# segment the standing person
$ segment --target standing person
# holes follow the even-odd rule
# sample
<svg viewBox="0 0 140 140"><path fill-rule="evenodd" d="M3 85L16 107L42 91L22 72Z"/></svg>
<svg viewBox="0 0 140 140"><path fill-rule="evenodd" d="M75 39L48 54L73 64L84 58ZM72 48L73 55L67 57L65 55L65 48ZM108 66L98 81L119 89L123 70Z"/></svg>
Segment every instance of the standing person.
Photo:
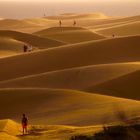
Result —
<svg viewBox="0 0 140 140"><path fill-rule="evenodd" d="M28 48L27 44L26 46L25 44L23 47L24 52L27 52Z"/></svg>
<svg viewBox="0 0 140 140"><path fill-rule="evenodd" d="M115 34L113 34L112 37L115 38Z"/></svg>
<svg viewBox="0 0 140 140"><path fill-rule="evenodd" d="M62 24L62 21L60 19L59 21L59 25L61 28Z"/></svg>
<svg viewBox="0 0 140 140"><path fill-rule="evenodd" d="M76 26L76 21L74 19L73 26Z"/></svg>
<svg viewBox="0 0 140 140"><path fill-rule="evenodd" d="M33 48L32 49L32 45L28 45L28 52L32 52Z"/></svg>
<svg viewBox="0 0 140 140"><path fill-rule="evenodd" d="M28 120L25 114L23 114L22 121L23 134L23 135L28 132L27 131Z"/></svg>

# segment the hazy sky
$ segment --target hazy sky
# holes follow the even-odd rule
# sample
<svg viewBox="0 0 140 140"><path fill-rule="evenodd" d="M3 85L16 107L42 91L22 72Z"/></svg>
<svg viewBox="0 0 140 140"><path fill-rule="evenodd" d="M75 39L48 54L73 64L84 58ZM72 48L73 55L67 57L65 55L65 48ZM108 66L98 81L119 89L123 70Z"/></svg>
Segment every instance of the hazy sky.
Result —
<svg viewBox="0 0 140 140"><path fill-rule="evenodd" d="M140 14L140 0L0 0L0 17L3 18L19 18L42 17L45 12L47 16L48 15L54 15L62 13L67 13L76 12L81 13L102 12L108 15L113 15L117 16L126 15L124 16L136 15Z"/></svg>

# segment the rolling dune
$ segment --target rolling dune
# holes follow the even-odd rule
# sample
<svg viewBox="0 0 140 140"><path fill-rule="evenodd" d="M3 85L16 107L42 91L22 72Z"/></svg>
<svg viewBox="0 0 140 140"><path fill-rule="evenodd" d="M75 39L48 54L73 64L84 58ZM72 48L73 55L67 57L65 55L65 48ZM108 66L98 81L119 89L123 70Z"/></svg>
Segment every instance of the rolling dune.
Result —
<svg viewBox="0 0 140 140"><path fill-rule="evenodd" d="M120 77L103 83L98 85L89 87L86 91L102 93L102 94L107 95L119 97L133 99L140 100L139 91L140 93L140 85L139 87L140 79L140 72L138 69L138 71L128 74L125 75Z"/></svg>
<svg viewBox="0 0 140 140"><path fill-rule="evenodd" d="M9 56L7 55L12 55L20 53L24 52L23 51L23 42L18 41L13 39L5 38L1 38L0 36L0 57Z"/></svg>
<svg viewBox="0 0 140 140"><path fill-rule="evenodd" d="M5 37L3 38L7 37L6 38L14 39L18 41L20 41L24 43L28 43L34 46L35 47L39 48L40 49L48 48L53 47L60 46L64 44L64 43L51 39L39 37L37 36L25 33L18 32L14 31L6 30L0 30L0 37Z"/></svg>
<svg viewBox="0 0 140 140"><path fill-rule="evenodd" d="M102 130L102 126L101 125L91 126L78 127L74 126L58 125L30 125L28 128L29 134L23 136L22 133L22 129L20 124L12 120L8 119L4 120L0 120L0 136L1 140L26 140L28 139L39 140L37 139L42 140L46 139L53 140L64 140L69 139L73 136L75 135L84 134L89 135L97 132Z"/></svg>
<svg viewBox="0 0 140 140"><path fill-rule="evenodd" d="M116 24L120 25L124 23L130 23L140 21L140 16L124 17L109 17L101 13L95 13L79 14L74 13L76 14L67 13L69 14L64 14L50 17L42 18L38 18L28 19L18 20L8 19L0 20L0 29L3 30L15 30L15 31L31 33L36 32L40 30L56 26L58 26L58 20L63 20L63 25L66 26L72 26L74 18L77 22L77 25L82 27L86 27L91 29L94 31L95 28L97 28L97 26L102 26L106 27L109 23L111 25Z"/></svg>
<svg viewBox="0 0 140 140"><path fill-rule="evenodd" d="M19 121L20 118L22 113L24 113L28 114L30 121L31 124L44 124L42 125L49 124L54 125L58 124L84 126L96 124L108 123L119 120L118 116L116 116L116 114L119 110L124 111L129 119L140 115L139 113L140 109L140 102L132 100L117 98L106 96L95 94L91 94L82 92L65 90L40 89L37 88L33 89L27 89L23 88L25 89L8 89L0 90L0 119L7 118L13 119Z"/></svg>
<svg viewBox="0 0 140 140"><path fill-rule="evenodd" d="M121 76L131 73L137 70L140 70L140 63L136 62L138 63L127 63L109 64L88 66L69 69L51 72L43 73L40 74L23 77L12 80L7 81L3 82L0 82L0 88L8 88L12 87L17 88L37 87L44 88L50 88L69 89L83 90L86 88L90 86L96 85L103 82L114 79Z"/></svg>
<svg viewBox="0 0 140 140"><path fill-rule="evenodd" d="M46 29L35 33L33 34L38 35L42 37L47 37L58 40L63 42L72 43L77 43L86 41L95 40L106 38L98 34L92 32L84 28L78 27L53 27L48 29Z"/></svg>
<svg viewBox="0 0 140 140"><path fill-rule="evenodd" d="M82 43L72 45L68 45L61 47L54 48L36 52L28 54L19 55L14 57L4 58L6 59L0 59L0 80L8 80L29 75L33 75L42 73L47 72L55 71L70 68L85 66L99 64L119 63L122 62L132 62L139 61L140 59L140 54L139 56L140 51L139 42L140 36L132 36L128 37L125 37L112 39L108 39L97 41L93 41Z"/></svg>
<svg viewBox="0 0 140 140"><path fill-rule="evenodd" d="M98 19L104 19L109 18L107 16L102 13L91 13L83 14L69 13L63 13L65 14L61 14L57 16L50 16L46 17L47 19L56 20L61 20L59 19L64 20L66 20L73 19L71 20L76 19L95 19L93 20Z"/></svg>
<svg viewBox="0 0 140 140"><path fill-rule="evenodd" d="M115 27L110 27L98 30L97 32L105 36L112 36L110 35L115 34L116 36L120 36L135 35L140 35L140 22L135 22L131 23L125 24L114 26Z"/></svg>

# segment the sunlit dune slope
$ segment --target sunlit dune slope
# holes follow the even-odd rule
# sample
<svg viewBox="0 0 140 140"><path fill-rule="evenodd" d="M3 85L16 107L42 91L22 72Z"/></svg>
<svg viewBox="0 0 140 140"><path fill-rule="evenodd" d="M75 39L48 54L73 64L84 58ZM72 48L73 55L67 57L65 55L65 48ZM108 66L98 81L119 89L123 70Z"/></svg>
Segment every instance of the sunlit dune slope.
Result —
<svg viewBox="0 0 140 140"><path fill-rule="evenodd" d="M44 18L40 17L42 18L37 18L23 19L19 20L15 19L6 19L0 20L0 30L13 30L17 31L30 33L33 32L43 29L47 27L57 26L56 25L56 21L45 19L47 18Z"/></svg>
<svg viewBox="0 0 140 140"><path fill-rule="evenodd" d="M0 57L4 57L5 56L19 53L23 52L23 42L18 41L13 39L7 38L1 38L0 36Z"/></svg>
<svg viewBox="0 0 140 140"><path fill-rule="evenodd" d="M12 120L8 119L6 120L0 120L0 139L3 140L26 140L28 139L39 140L37 139L42 140L47 139L52 140L56 139L59 140L63 140L70 139L72 136L82 134L82 135L85 134L89 135L97 132L102 130L102 125L89 126L85 126L81 127L75 126L57 125L34 125L30 124L28 127L28 135L22 135L22 128L20 124Z"/></svg>
<svg viewBox="0 0 140 140"><path fill-rule="evenodd" d="M0 139L3 140L19 140L18 135L20 134L21 136L21 126L17 123L9 119L3 119L5 120L0 120Z"/></svg>
<svg viewBox="0 0 140 140"><path fill-rule="evenodd" d="M38 89L27 89L23 88L25 89L10 89L0 90L0 119L7 118L12 118L15 120L20 121L21 114L24 113L28 114L30 121L31 124L58 124L77 125L81 126L88 125L104 123L110 122L118 120L116 113L121 107L121 110L125 112L128 117L135 117L139 115L140 107L140 103L137 101L111 97L99 95L97 94L91 94L82 92L65 90Z"/></svg>
<svg viewBox="0 0 140 140"><path fill-rule="evenodd" d="M0 131L2 132L6 132L8 134L15 135L20 134L20 125L13 121L8 119L4 119L6 120L0 120Z"/></svg>
<svg viewBox="0 0 140 140"><path fill-rule="evenodd" d="M111 26L117 24L115 25L120 25L122 24L135 22L140 21L140 16L126 17L108 17L101 13L87 13L79 14L75 13L71 14L67 13L69 14L64 14L56 16L40 18L22 19L21 20L9 19L0 20L0 29L3 30L13 30L23 32L31 33L36 32L40 30L52 27L59 26L58 20L62 19L63 26L72 26L73 22L73 20L75 20L77 21L77 25L83 27L87 27L94 30L94 29L99 28L96 26L103 26L105 27L110 25Z"/></svg>
<svg viewBox="0 0 140 140"><path fill-rule="evenodd" d="M135 32L137 33L138 31L136 32L135 27L136 28L138 28L139 29L137 24L140 22L140 16L138 15L139 16L125 17L113 17L108 19L102 20L97 20L95 21L89 20L87 26L90 30L95 31L105 30L109 31L107 30L114 28L118 28L119 30L119 27L122 28L126 29L124 30L127 31L126 34L124 31L123 34L124 32L126 36L127 35L130 35L130 33L133 35L137 35L133 33ZM78 23L83 25L81 26L86 26L86 22L83 21L84 22L80 23L82 22ZM129 25L130 27L130 29L126 30ZM107 33L104 32L105 36ZM116 32L118 32L117 29ZM114 32L113 32L114 34L116 33ZM132 30L134 29L135 31Z"/></svg>
<svg viewBox="0 0 140 140"><path fill-rule="evenodd" d="M53 28L46 29L35 33L35 34L40 36L43 37L47 37L58 40L69 43L75 43L87 41L94 40L95 40L106 38L98 34L92 32L84 28L78 27L51 27Z"/></svg>
<svg viewBox="0 0 140 140"><path fill-rule="evenodd" d="M86 91L94 92L98 92L106 95L115 96L124 98L128 98L133 99L140 100L140 94L139 96L140 88L139 84L140 82L140 72L139 70L137 71L120 77L103 83L98 85L89 87Z"/></svg>
<svg viewBox="0 0 140 140"><path fill-rule="evenodd" d="M120 25L114 26L110 28L110 27L102 29L98 31L97 32L104 35L105 36L112 36L110 35L114 34L117 36L135 35L140 35L140 22L135 22L133 23L124 24Z"/></svg>
<svg viewBox="0 0 140 140"><path fill-rule="evenodd" d="M3 82L0 82L0 87L2 88L17 87L15 88L28 87L32 87L51 88L72 89L83 90L88 87L91 86L110 80L138 70L140 70L140 63L119 63L117 64L110 64L85 66L76 68L62 70L58 71L43 73L35 75L18 78L16 79Z"/></svg>
<svg viewBox="0 0 140 140"><path fill-rule="evenodd" d="M53 71L67 69L65 68L70 68L83 66L99 64L119 63L120 62L132 62L139 61L140 59L140 51L139 42L140 36L133 36L131 37L126 37L111 39L107 39L99 41L93 41L82 43L71 45L67 45L62 47L50 49L45 50L28 54L25 54L7 58L3 59L0 59L0 80L5 80L12 79L24 76L38 74L40 73Z"/></svg>
<svg viewBox="0 0 140 140"><path fill-rule="evenodd" d="M25 33L18 32L14 31L6 30L0 30L0 37L4 37L13 39L24 42L24 43L28 43L34 46L35 47L42 48L40 49L45 48L54 47L59 46L64 44L64 43L51 39L39 37L37 36Z"/></svg>

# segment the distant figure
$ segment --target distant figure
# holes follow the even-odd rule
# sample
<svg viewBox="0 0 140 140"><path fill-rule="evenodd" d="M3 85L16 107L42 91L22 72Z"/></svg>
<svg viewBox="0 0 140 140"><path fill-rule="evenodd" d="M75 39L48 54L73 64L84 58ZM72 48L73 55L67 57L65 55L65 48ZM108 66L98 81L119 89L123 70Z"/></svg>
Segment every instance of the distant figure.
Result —
<svg viewBox="0 0 140 140"><path fill-rule="evenodd" d="M28 45L28 52L32 52L33 49L31 45Z"/></svg>
<svg viewBox="0 0 140 140"><path fill-rule="evenodd" d="M23 47L24 52L27 52L28 48L27 44L26 46L25 44Z"/></svg>
<svg viewBox="0 0 140 140"><path fill-rule="evenodd" d="M113 34L112 37L115 38L115 34Z"/></svg>
<svg viewBox="0 0 140 140"><path fill-rule="evenodd" d="M76 26L76 21L74 19L73 26Z"/></svg>
<svg viewBox="0 0 140 140"><path fill-rule="evenodd" d="M28 132L27 131L28 120L25 114L23 114L22 121L23 134L23 135Z"/></svg>
<svg viewBox="0 0 140 140"><path fill-rule="evenodd" d="M61 28L62 24L62 21L60 19L59 21L59 25Z"/></svg>

